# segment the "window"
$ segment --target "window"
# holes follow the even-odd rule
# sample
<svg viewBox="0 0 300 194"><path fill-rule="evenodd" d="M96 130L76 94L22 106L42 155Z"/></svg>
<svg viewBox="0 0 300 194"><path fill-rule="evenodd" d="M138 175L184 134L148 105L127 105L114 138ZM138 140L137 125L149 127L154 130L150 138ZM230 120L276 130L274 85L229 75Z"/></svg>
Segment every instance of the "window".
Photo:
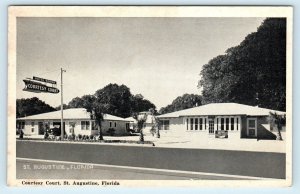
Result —
<svg viewBox="0 0 300 194"><path fill-rule="evenodd" d="M219 128L219 118L217 118L217 125L216 123L217 127L217 131Z"/></svg>
<svg viewBox="0 0 300 194"><path fill-rule="evenodd" d="M190 121L190 130L193 130L193 118L191 118Z"/></svg>
<svg viewBox="0 0 300 194"><path fill-rule="evenodd" d="M239 117L237 117L236 120L236 129L239 130Z"/></svg>
<svg viewBox="0 0 300 194"><path fill-rule="evenodd" d="M112 122L111 121L109 123L111 129L112 125Z"/></svg>
<svg viewBox="0 0 300 194"><path fill-rule="evenodd" d="M116 128L117 124L115 121L115 124L114 122Z"/></svg>
<svg viewBox="0 0 300 194"><path fill-rule="evenodd" d="M226 130L229 130L229 118L226 118Z"/></svg>
<svg viewBox="0 0 300 194"><path fill-rule="evenodd" d="M206 120L208 119L204 118L204 128L206 131L207 126L206 128Z"/></svg>
<svg viewBox="0 0 300 194"><path fill-rule="evenodd" d="M202 130L203 126L202 127L203 121L203 120L204 119L200 118L200 130Z"/></svg>
<svg viewBox="0 0 300 194"><path fill-rule="evenodd" d="M88 121L81 121L81 130L89 130L90 122Z"/></svg>
<svg viewBox="0 0 300 194"><path fill-rule="evenodd" d="M231 119L231 130L234 130L234 120L236 119L232 118Z"/></svg>
<svg viewBox="0 0 300 194"><path fill-rule="evenodd" d="M249 119L248 127L251 128L255 128L255 124L256 126L255 121L256 120L251 120Z"/></svg>
<svg viewBox="0 0 300 194"><path fill-rule="evenodd" d="M195 130L198 130L198 118L195 118ZM202 127L201 124L200 127ZM201 128L201 130L202 130L202 129Z"/></svg>
<svg viewBox="0 0 300 194"><path fill-rule="evenodd" d="M169 130L169 120L163 120L162 119L160 128L163 130Z"/></svg>
<svg viewBox="0 0 300 194"><path fill-rule="evenodd" d="M164 130L169 130L169 120L164 120Z"/></svg>
<svg viewBox="0 0 300 194"><path fill-rule="evenodd" d="M76 122L69 122L69 133L74 133L75 123Z"/></svg>
<svg viewBox="0 0 300 194"><path fill-rule="evenodd" d="M188 127L189 121L188 123L189 119L187 117L186 121L187 125L187 129L188 131Z"/></svg>
<svg viewBox="0 0 300 194"><path fill-rule="evenodd" d="M32 134L34 131L34 127L35 123L33 122L31 122L31 130Z"/></svg>
<svg viewBox="0 0 300 194"><path fill-rule="evenodd" d="M221 118L221 130L224 130L224 118Z"/></svg>

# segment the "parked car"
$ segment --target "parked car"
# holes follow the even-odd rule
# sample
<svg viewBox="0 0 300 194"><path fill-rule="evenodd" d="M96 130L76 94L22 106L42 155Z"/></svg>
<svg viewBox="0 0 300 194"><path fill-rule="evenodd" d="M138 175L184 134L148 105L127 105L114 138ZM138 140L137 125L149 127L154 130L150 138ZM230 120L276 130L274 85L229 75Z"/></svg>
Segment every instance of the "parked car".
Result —
<svg viewBox="0 0 300 194"><path fill-rule="evenodd" d="M54 127L54 128L47 129L49 130L47 132L50 134L48 135L59 136L61 135L61 128ZM64 133L65 134L66 134L65 130Z"/></svg>

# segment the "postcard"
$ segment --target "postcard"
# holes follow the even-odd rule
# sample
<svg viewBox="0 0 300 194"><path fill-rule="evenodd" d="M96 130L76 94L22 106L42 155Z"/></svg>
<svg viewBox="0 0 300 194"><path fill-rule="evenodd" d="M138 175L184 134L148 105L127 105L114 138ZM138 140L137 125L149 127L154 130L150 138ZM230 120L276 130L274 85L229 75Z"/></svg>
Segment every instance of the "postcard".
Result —
<svg viewBox="0 0 300 194"><path fill-rule="evenodd" d="M287 187L292 185L292 54L293 8L289 6L9 6L8 11L9 16L8 45L8 116L7 185L12 186L30 186L63 187L77 186L114 187Z"/></svg>

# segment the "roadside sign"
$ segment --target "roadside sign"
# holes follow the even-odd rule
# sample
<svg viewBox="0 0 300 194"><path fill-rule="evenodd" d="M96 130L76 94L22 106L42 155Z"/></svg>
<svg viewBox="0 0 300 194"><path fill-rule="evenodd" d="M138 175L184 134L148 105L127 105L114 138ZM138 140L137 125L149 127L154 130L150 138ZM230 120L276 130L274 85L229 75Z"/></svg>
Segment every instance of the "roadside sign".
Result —
<svg viewBox="0 0 300 194"><path fill-rule="evenodd" d="M34 80L47 83L56 84L56 81L46 79L37 77L35 76L33 76L33 80Z"/></svg>
<svg viewBox="0 0 300 194"><path fill-rule="evenodd" d="M43 92L44 93L59 93L59 89L58 89L54 87L50 87L44 84L39 83L34 81L28 80L23 80L25 84L25 88L23 90L25 91L39 93Z"/></svg>

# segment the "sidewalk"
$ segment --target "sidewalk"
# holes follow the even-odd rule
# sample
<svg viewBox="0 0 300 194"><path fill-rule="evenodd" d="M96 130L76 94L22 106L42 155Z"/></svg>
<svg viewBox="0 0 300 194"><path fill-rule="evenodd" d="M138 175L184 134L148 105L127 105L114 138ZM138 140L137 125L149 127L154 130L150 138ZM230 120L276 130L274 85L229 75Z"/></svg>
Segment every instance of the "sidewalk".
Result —
<svg viewBox="0 0 300 194"><path fill-rule="evenodd" d="M163 133L160 138L153 137L152 135L145 135L144 138L145 141L152 141L155 145L155 147L176 148L199 149L207 149L228 150L251 151L261 152L265 152L286 153L286 141L270 140L261 140L257 141L256 139L245 139L233 138L223 139L215 138L214 136L210 136L206 134L202 134L191 136L178 136L174 135L170 136L167 136ZM133 140L138 141L140 136L104 136L104 140ZM43 135L39 135L35 136L25 136L24 138L28 137L33 138L39 139L43 139ZM105 143L107 144L128 145L125 143ZM129 146L142 146L137 144L132 144Z"/></svg>

